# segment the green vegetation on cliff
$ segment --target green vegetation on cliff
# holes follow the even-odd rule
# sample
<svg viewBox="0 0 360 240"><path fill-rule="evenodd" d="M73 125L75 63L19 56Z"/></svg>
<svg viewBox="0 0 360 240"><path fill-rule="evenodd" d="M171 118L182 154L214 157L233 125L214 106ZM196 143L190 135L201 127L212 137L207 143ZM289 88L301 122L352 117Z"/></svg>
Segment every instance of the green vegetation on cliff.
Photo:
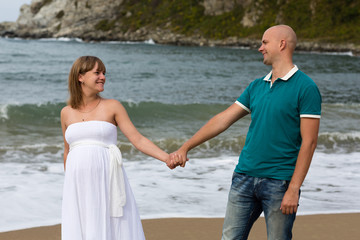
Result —
<svg viewBox="0 0 360 240"><path fill-rule="evenodd" d="M189 35L201 35L207 38L216 39L222 39L233 36L240 37L249 37L260 38L264 30L273 25L278 24L287 24L293 27L301 39L316 40L335 43L342 42L360 43L360 0L254 0L245 8L239 5L235 5L232 11L215 16L205 15L205 10L200 0L126 0L119 8L119 15L117 20L102 21L96 25L96 29L107 31L112 28L116 21L121 22L121 29L124 31L134 31L142 27L157 28L155 27L166 28L174 32ZM256 11L254 25L250 27L244 27L242 23L244 15L255 9Z"/></svg>
<svg viewBox="0 0 360 240"><path fill-rule="evenodd" d="M301 38L312 39L317 39L330 42L352 42L360 43L360 0L319 0L315 1L309 0L302 0L300 1L289 1L284 7L283 16L284 22L294 27Z"/></svg>

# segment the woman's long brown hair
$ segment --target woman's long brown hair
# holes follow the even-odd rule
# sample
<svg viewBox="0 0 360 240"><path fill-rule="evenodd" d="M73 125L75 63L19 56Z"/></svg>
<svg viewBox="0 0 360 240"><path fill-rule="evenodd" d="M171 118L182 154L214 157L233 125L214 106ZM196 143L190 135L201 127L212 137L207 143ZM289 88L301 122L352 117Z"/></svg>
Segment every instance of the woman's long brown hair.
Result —
<svg viewBox="0 0 360 240"><path fill-rule="evenodd" d="M82 92L81 83L79 80L79 76L84 74L89 71L93 69L96 63L98 63L98 71L106 72L106 70L105 66L102 61L98 58L94 56L82 56L77 59L72 66L72 67L69 74L68 84L68 88L70 96L68 103L72 108L77 109L81 106L82 102L82 97L83 93Z"/></svg>

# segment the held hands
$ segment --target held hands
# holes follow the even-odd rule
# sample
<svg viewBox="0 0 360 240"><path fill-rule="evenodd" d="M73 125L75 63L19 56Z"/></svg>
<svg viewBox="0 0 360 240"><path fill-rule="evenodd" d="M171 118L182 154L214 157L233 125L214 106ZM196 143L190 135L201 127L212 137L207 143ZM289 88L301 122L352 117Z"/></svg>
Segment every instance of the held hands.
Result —
<svg viewBox="0 0 360 240"><path fill-rule="evenodd" d="M180 151L180 148L179 150L174 152L169 155L169 159L166 162L167 166L171 169L173 169L177 167L178 166L185 167L186 162L190 159L187 158L187 153L184 151Z"/></svg>

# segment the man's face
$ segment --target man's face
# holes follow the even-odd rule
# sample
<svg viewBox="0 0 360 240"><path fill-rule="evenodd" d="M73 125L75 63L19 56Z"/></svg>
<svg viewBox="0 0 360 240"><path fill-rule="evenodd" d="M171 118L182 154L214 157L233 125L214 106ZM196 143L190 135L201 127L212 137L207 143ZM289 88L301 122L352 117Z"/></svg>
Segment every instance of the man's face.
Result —
<svg viewBox="0 0 360 240"><path fill-rule="evenodd" d="M280 46L278 40L277 42L276 34L274 30L275 29L268 29L264 34L262 40L262 44L258 50L263 54L263 63L267 65L272 65L275 59L278 55L277 53L279 52Z"/></svg>

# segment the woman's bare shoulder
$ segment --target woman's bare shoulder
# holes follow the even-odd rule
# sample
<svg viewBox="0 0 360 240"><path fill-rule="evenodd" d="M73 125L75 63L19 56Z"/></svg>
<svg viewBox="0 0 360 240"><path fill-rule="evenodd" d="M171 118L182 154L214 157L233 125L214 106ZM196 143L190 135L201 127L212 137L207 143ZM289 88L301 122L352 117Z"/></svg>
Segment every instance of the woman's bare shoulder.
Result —
<svg viewBox="0 0 360 240"><path fill-rule="evenodd" d="M123 105L120 103L121 102L115 99L104 99L102 100L106 106L111 107L118 107Z"/></svg>
<svg viewBox="0 0 360 240"><path fill-rule="evenodd" d="M61 111L61 116L65 115L71 111L72 109L73 108L69 105L68 105L64 107L63 107Z"/></svg>

